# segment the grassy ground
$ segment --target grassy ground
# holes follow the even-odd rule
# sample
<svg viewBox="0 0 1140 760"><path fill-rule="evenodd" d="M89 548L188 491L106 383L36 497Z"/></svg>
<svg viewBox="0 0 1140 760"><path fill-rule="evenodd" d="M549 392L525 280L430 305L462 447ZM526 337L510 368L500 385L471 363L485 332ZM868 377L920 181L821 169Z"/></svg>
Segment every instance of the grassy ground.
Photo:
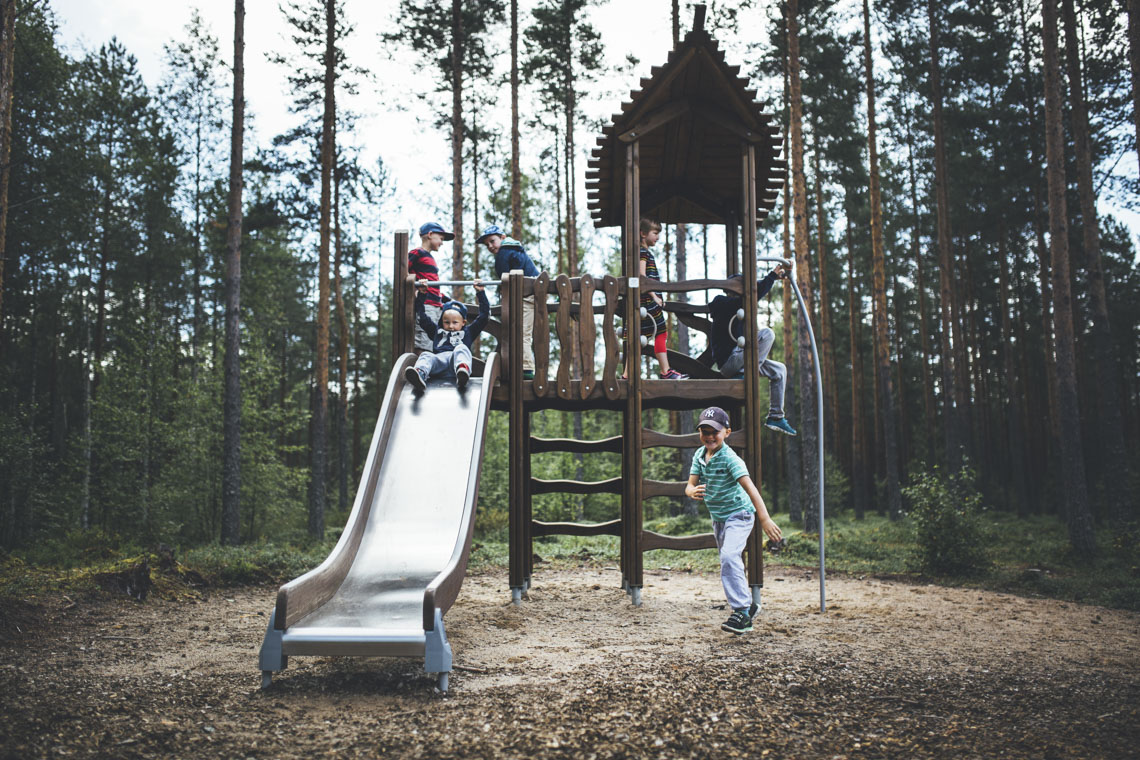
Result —
<svg viewBox="0 0 1140 760"><path fill-rule="evenodd" d="M1102 528L1098 534L1099 555L1093 559L1076 557L1070 551L1064 524L1055 517L1018 518L1000 513L987 513L982 520L982 536L989 567L965 577L933 577L919 572L918 549L909 520L893 522L874 514L859 522L846 513L828 519L826 535L826 563L829 573L907 578L956 586L972 586L1030 596L1041 596L1140 611L1140 550L1135 529L1123 536ZM192 592L195 588L283 582L322 562L335 543L335 537L306 544L259 544L240 547L202 546L170 554L117 543L110 537L89 534L70 538L33 554L0 556L0 598L29 599L41 594L74 594L99 589L131 593L126 587L133 583L138 594L137 569L145 560L150 581L147 592L169 596ZM537 539L534 552L553 567L616 566L619 554L617 537L560 537ZM789 542L780 554L765 557L770 565L818 567L818 535L805 533L781 515L775 516ZM719 569L715 550L685 552L659 550L645 554L645 567L713 571ZM509 559L504 529L477 535L470 563L472 570L505 568ZM672 536L708 531L707 520L681 517L649 521L645 528Z"/></svg>
<svg viewBox="0 0 1140 760"><path fill-rule="evenodd" d="M1055 517L1018 518L1006 514L988 513L981 522L989 567L973 575L956 577L934 577L920 573L917 546L909 520L894 522L875 514L857 522L849 512L828 518L825 535L826 570L854 575L906 577L953 586L972 586L1030 596L1041 596L1140 611L1140 553L1135 534L1117 535L1105 528L1098 532L1099 555L1092 559L1074 557L1070 551L1065 526ZM536 539L535 553L555 566L585 563L617 565L619 554L618 539L610 536L585 538L561 536ZM818 568L818 533L806 533L788 521L787 515L774 516L787 540L787 547L777 555L766 555L767 564ZM645 567L715 571L720 567L714 550L686 552L658 550L645 554ZM507 543L501 536L477 539L471 562L472 567L497 567L507 565ZM680 535L708 531L707 520L673 518L646 523L646 528L663 534Z"/></svg>

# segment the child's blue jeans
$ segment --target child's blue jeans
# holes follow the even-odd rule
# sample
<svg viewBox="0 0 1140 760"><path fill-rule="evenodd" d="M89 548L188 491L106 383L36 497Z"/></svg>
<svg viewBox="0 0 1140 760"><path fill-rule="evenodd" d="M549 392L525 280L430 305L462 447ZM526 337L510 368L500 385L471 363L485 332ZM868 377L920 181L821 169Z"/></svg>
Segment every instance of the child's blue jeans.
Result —
<svg viewBox="0 0 1140 760"><path fill-rule="evenodd" d="M462 364L466 364L470 371L472 364L472 356L471 349L460 342L453 351L438 353L424 352L420 354L414 367L430 378L451 371L453 378L455 370Z"/></svg>
<svg viewBox="0 0 1140 760"><path fill-rule="evenodd" d="M742 557L742 553L753 528L756 514L749 511L742 511L731 515L724 521L713 521L713 531L719 551L722 583L728 604L733 609L749 608L752 602L752 597Z"/></svg>

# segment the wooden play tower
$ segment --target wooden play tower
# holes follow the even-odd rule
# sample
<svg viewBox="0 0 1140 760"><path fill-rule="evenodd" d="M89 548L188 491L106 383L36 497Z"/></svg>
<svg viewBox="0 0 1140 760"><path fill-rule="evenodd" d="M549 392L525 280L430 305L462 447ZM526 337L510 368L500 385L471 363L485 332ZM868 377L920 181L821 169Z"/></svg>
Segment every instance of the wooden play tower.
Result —
<svg viewBox="0 0 1140 760"><path fill-rule="evenodd" d="M531 582L534 537L547 534L620 536L622 584L638 605L643 583L643 553L650 550L715 548L712 533L674 538L643 529L643 499L659 496L683 496L685 483L644 479L642 453L653 446L694 450L700 443L697 435L672 435L643 428L643 409L695 410L719 404L733 416L732 446L740 452L757 486L761 483L761 430L766 408L760 404L757 346L757 225L775 205L785 174L780 131L771 116L763 112L739 67L728 65L715 40L704 29L705 8L697 5L693 28L662 66L653 68L599 136L587 172L588 204L596 227L622 227L621 275L504 275L500 284L501 307L497 307L486 331L498 339L503 366L492 407L509 413L510 586L516 601ZM692 379L672 380L642 378L643 361L630 362L629 379L622 379L626 355L642 355L639 294L648 288L665 294L711 290L730 291L743 296L745 371L743 379L723 379L711 367L711 350L696 359L670 352L670 363ZM639 220L644 215L665 224L724 224L727 275L742 274L741 279L659 282L639 276ZM601 440L545 439L531 436L531 414L546 409L569 411L600 409L622 414L622 436ZM532 496L541 493L621 494L620 517L598 524L549 523L533 520ZM531 455L551 451L621 453L621 477L595 482L531 478ZM412 350L414 279L407 274L408 234L396 236L396 280L393 326L393 357ZM523 379L521 344L523 298L533 297L536 304L533 340L535 379ZM693 329L710 333L707 305L666 300L665 310ZM757 526L748 542L746 565L755 600L763 584L762 533ZM557 357L557 372L551 377L551 356Z"/></svg>

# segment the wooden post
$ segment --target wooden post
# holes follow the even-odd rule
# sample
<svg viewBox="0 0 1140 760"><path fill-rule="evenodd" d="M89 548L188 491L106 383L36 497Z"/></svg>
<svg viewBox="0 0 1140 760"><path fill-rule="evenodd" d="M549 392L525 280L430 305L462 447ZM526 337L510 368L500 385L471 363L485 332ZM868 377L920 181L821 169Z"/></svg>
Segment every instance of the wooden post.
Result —
<svg viewBox="0 0 1140 760"><path fill-rule="evenodd" d="M759 403L757 262L756 239L757 220L756 169L755 146L745 141L742 145L742 228L743 246L742 266L744 311L744 383L745 387L744 424L746 443L745 462L758 490L762 482L761 449L762 411ZM763 586L762 532L757 521L747 543L747 569L750 586L757 587Z"/></svg>
<svg viewBox="0 0 1140 760"><path fill-rule="evenodd" d="M739 234L738 222L734 214L726 220L726 276L730 277L741 272L739 265Z"/></svg>
<svg viewBox="0 0 1140 760"><path fill-rule="evenodd" d="M525 501L527 488L525 459L529 456L522 395L521 340L522 334L522 272L517 270L502 276L501 287L507 294L502 299L503 342L502 348L509 392L509 583L513 596L520 596L525 584L529 561L525 555L527 534Z"/></svg>
<svg viewBox="0 0 1140 760"><path fill-rule="evenodd" d="M643 584L643 560L641 548L642 514L642 420L640 338L640 286L637 274L639 270L640 177L639 164L639 140L635 140L627 146L625 188L626 196L624 269L628 276L628 284L624 322L628 374L623 443L623 502L622 507L623 541L626 545L625 579L636 604L640 599L640 590Z"/></svg>
<svg viewBox="0 0 1140 760"><path fill-rule="evenodd" d="M525 588L530 588L534 567L533 494L530 443L531 435L531 423L529 410L520 403L522 422L523 449L522 506L523 556L525 568Z"/></svg>
<svg viewBox="0 0 1140 760"><path fill-rule="evenodd" d="M407 259L409 234L409 230L397 230L394 236L394 263L392 285L393 292L392 297L392 362L395 362L398 356L405 352L408 338L413 335L413 325L405 322L405 307L409 296L405 282L408 272Z"/></svg>

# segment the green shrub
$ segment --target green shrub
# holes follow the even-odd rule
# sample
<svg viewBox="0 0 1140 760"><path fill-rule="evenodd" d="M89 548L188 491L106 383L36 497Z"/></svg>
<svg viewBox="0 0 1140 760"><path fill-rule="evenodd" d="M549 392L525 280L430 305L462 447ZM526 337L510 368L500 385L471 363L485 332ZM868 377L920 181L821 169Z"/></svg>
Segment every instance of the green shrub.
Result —
<svg viewBox="0 0 1140 760"><path fill-rule="evenodd" d="M930 472L917 474L912 485L903 490L911 506L910 515L917 545L917 559L921 569L926 572L939 575L972 575L985 571L989 565L983 546L983 528L979 515L982 510L980 494L975 487L973 473L964 467L956 474L945 478L936 467Z"/></svg>
<svg viewBox="0 0 1140 760"><path fill-rule="evenodd" d="M507 541L509 532L509 511L504 508L498 508L481 506L476 510L475 521L475 535L478 539L486 541Z"/></svg>

